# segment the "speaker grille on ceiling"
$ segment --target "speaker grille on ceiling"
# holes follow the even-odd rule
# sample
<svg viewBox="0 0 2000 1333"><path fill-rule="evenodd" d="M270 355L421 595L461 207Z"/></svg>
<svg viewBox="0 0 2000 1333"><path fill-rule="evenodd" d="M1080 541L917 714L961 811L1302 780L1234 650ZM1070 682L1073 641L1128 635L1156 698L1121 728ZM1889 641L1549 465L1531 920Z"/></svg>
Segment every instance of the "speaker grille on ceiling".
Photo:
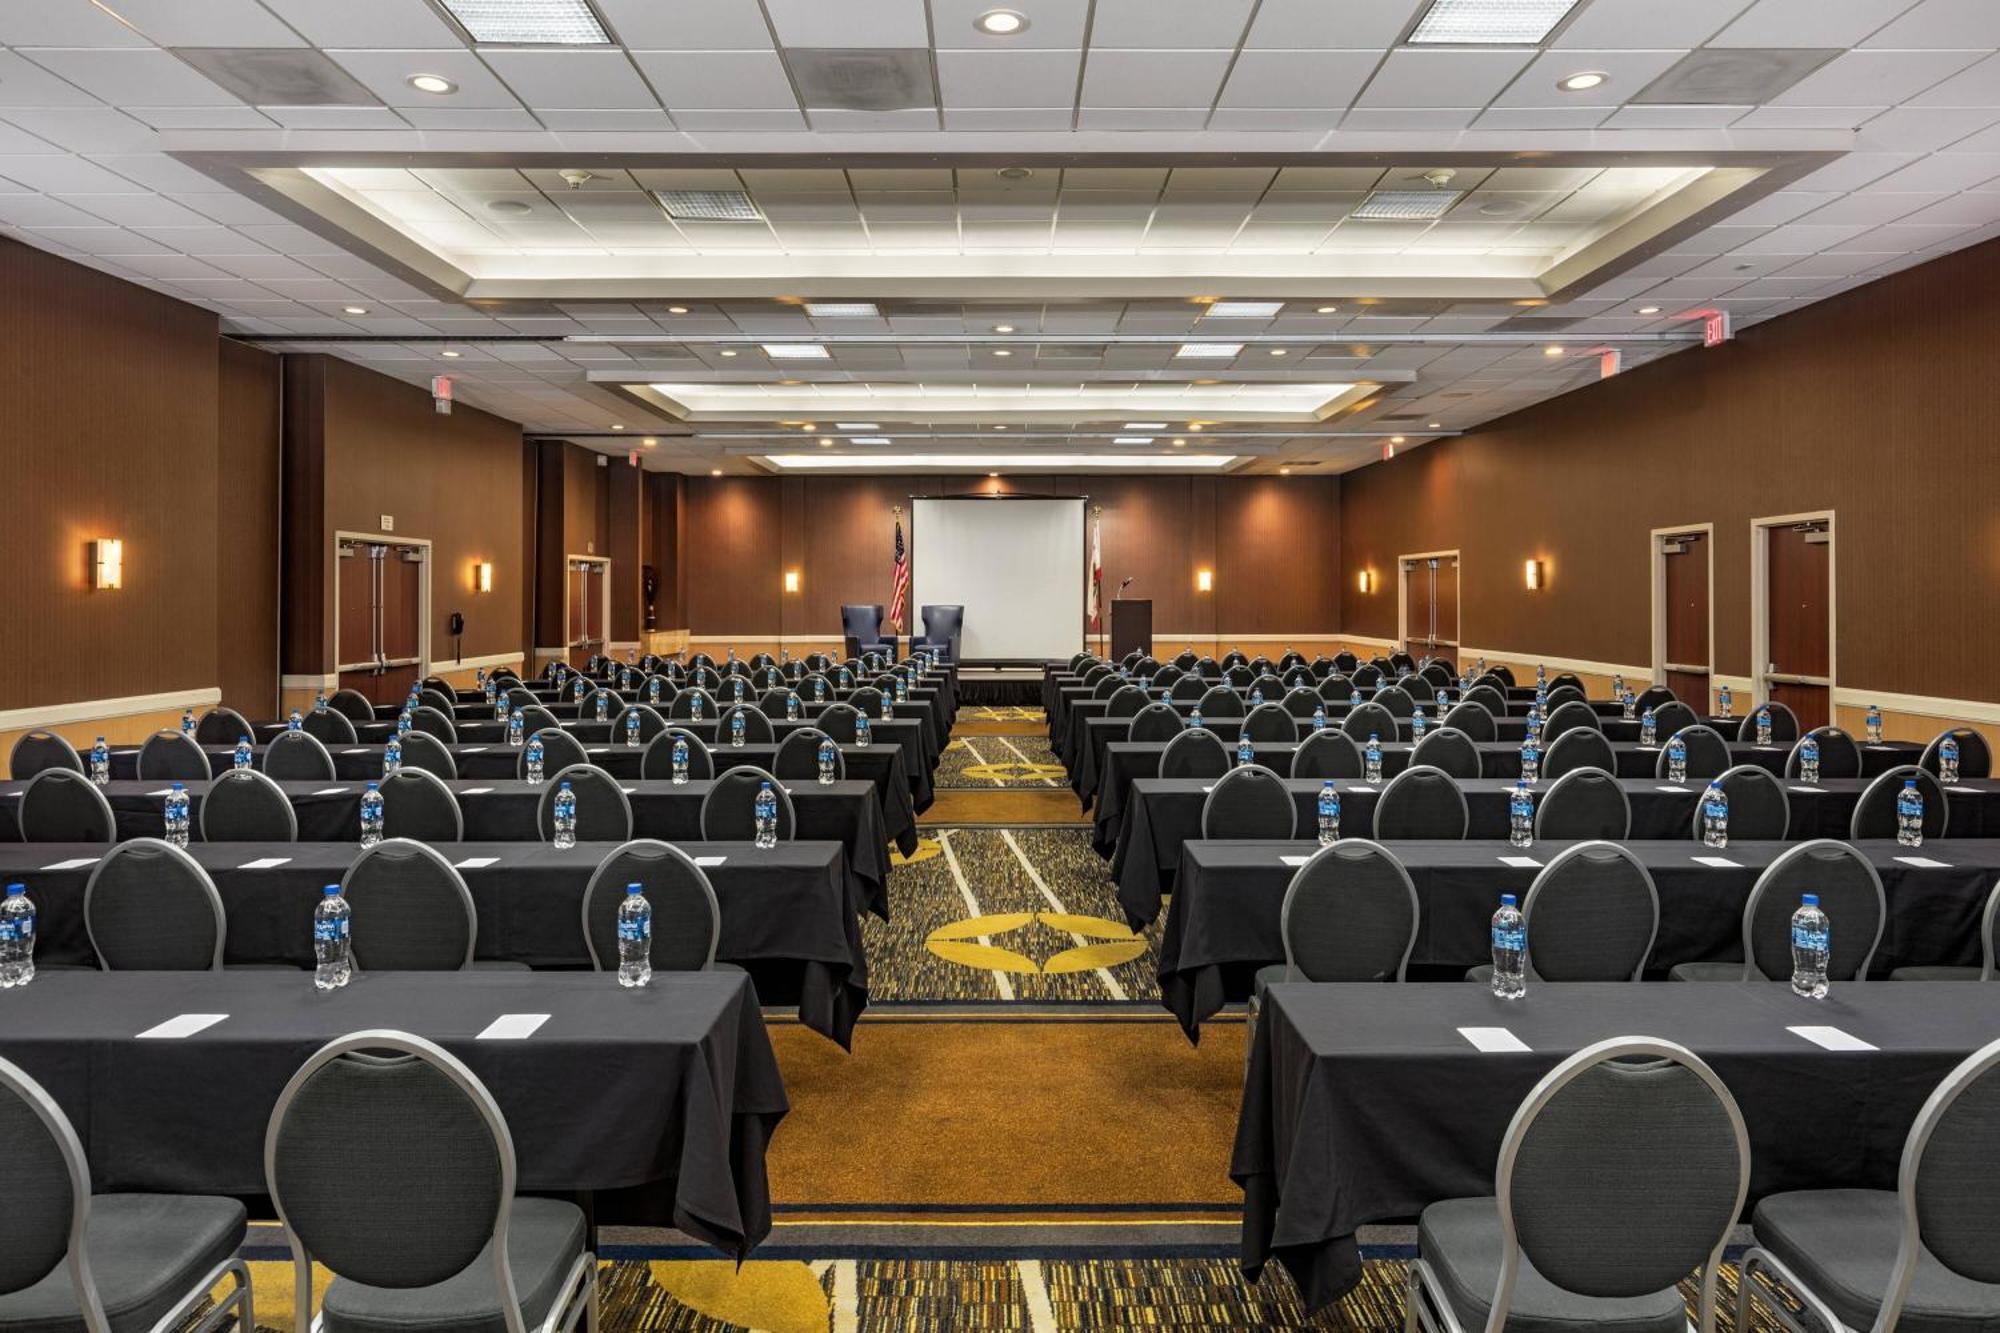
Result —
<svg viewBox="0 0 2000 1333"><path fill-rule="evenodd" d="M373 94L321 51L305 48L177 48L174 53L209 79L247 103L260 106L373 106L381 104Z"/></svg>
<svg viewBox="0 0 2000 1333"><path fill-rule="evenodd" d="M1672 66L1632 98L1633 103L1656 104L1753 106L1767 104L1842 51L1835 49L1704 48L1694 51Z"/></svg>
<svg viewBox="0 0 2000 1333"><path fill-rule="evenodd" d="M911 48L788 48L784 54L803 105L810 110L887 111L936 107L928 49Z"/></svg>

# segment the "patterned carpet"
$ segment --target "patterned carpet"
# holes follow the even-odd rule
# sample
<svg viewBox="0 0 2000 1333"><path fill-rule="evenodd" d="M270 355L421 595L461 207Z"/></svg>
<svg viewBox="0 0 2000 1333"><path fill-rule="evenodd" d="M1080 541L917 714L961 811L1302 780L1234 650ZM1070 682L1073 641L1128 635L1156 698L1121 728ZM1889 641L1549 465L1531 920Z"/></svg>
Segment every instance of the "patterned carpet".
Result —
<svg viewBox="0 0 2000 1333"><path fill-rule="evenodd" d="M1018 733L968 734L959 731L945 748L934 776L934 786L941 789L969 789L1023 787L1066 788L1067 775L1052 749L1043 730L1023 727Z"/></svg>

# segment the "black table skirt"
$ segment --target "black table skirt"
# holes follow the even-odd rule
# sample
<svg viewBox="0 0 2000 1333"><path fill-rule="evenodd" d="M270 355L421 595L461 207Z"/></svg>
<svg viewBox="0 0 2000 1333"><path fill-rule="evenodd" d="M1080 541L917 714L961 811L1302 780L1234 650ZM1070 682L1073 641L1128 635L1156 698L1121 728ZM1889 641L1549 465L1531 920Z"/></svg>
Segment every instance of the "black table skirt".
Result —
<svg viewBox="0 0 2000 1333"><path fill-rule="evenodd" d="M856 779L827 785L794 781L787 788L796 810L800 840L840 842L845 849L848 872L856 882L851 897L887 920L888 851L873 785ZM464 816L466 840L482 842L541 842L536 815L546 786L517 781L450 782ZM700 808L711 782L634 781L625 787L633 813L633 835L679 843L700 841ZM293 805L302 842L358 842L361 783L279 783ZM105 790L117 820L119 839L162 835L165 783L112 782ZM0 783L0 842L19 842L18 809L22 782ZM207 783L187 782L194 830L198 832Z"/></svg>
<svg viewBox="0 0 2000 1333"><path fill-rule="evenodd" d="M1192 841L1183 846L1180 880L1161 937L1159 972L1162 1000L1191 1036L1226 1003L1249 998L1256 969L1285 960L1279 921L1284 892L1297 871L1280 857L1305 857L1318 849L1312 842ZM1978 921L2000 870L2000 840L1952 840L1910 849L1889 841L1855 843L1883 879L1889 915L1870 970L1877 977L1906 965L1978 965ZM1490 961L1490 919L1502 893L1525 895L1539 869L1506 865L1501 857L1529 857L1544 866L1569 843L1540 842L1522 850L1496 843L1399 842L1389 846L1411 875L1421 912L1411 964L1462 968ZM1654 878L1662 913L1647 972L1656 974L1684 961L1741 960L1741 909L1759 874L1792 844L1734 842L1718 854L1691 840L1627 843ZM1728 868L1699 865L1698 856L1721 856L1736 864ZM1903 856L1947 863L1938 869L1910 866Z"/></svg>
<svg viewBox="0 0 2000 1333"><path fill-rule="evenodd" d="M722 915L717 957L750 972L762 1003L798 1006L802 1024L848 1047L854 1024L867 1003L867 968L858 915L838 843L790 842L764 851L744 843L688 843L689 855L722 860L703 869L715 888ZM616 844L581 844L566 851L534 842L441 844L471 890L479 925L474 956L543 968L590 968L581 926L582 897L591 875ZM339 880L360 850L355 843L193 843L188 849L218 885L227 923L225 962L234 965L288 964L303 968L312 964L311 919L323 885ZM105 844L16 844L0 846L0 883L24 883L38 910L38 961L91 967L95 961L82 914L85 887ZM284 865L246 869L249 862L280 858ZM54 870L47 867L88 858L93 863Z"/></svg>
<svg viewBox="0 0 2000 1333"><path fill-rule="evenodd" d="M1716 1071L1744 1115L1751 1146L1750 1200L1785 1191L1826 1188L1894 1189L1904 1140L1926 1098L1949 1070L2000 1032L2000 987L1925 983L1837 984L1825 1001L1800 1000L1784 985L1542 985L1513 1003L1495 1000L1482 986L1444 985L1279 985L1271 987L1253 1040L1230 1171L1245 1193L1242 1266L1253 1277L1274 1257L1295 1277L1307 1307L1317 1309L1352 1289L1362 1273L1353 1233L1362 1225L1415 1218L1430 1202L1494 1195L1498 1151L1516 1109L1541 1078L1568 1055L1600 1040L1642 1034L1687 1045ZM1795 1025L1833 1025L1879 1047L1873 1051L1831 1053L1786 1030ZM1522 1053L1479 1053L1456 1032L1464 1026L1505 1026L1532 1048Z"/></svg>
<svg viewBox="0 0 2000 1333"><path fill-rule="evenodd" d="M255 1200L266 1193L262 1151L269 1117L283 1085L315 1050L340 1035L363 1029L401 1029L434 1040L466 1062L493 1094L510 1128L523 1192L592 1192L598 1221L677 1227L739 1259L761 1242L770 1229L770 1192L764 1164L768 1140L789 1106L749 979L733 973L659 974L644 991L622 991L610 976L548 973L387 973L358 978L337 994L319 995L302 973L46 973L25 989L9 992L0 1052L45 1086L80 1131L97 1191L224 1194ZM227 1019L188 1039L135 1040L136 1033L185 1013L226 1013ZM475 1040L496 1017L510 1013L547 1013L549 1020L525 1041Z"/></svg>

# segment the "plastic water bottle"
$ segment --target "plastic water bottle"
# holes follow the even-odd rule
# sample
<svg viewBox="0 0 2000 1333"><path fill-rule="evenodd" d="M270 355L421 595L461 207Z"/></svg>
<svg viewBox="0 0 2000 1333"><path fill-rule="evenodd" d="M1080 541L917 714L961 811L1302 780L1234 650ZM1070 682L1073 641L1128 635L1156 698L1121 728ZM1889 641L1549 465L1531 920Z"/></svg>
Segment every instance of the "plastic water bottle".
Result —
<svg viewBox="0 0 2000 1333"><path fill-rule="evenodd" d="M1678 734L1667 741L1665 751L1668 763L1667 772L1667 781L1674 783L1683 782L1686 778L1687 755L1685 742Z"/></svg>
<svg viewBox="0 0 2000 1333"><path fill-rule="evenodd" d="M190 738L194 736L197 726L194 714L192 709L185 709L181 717L180 724L181 733Z"/></svg>
<svg viewBox="0 0 2000 1333"><path fill-rule="evenodd" d="M1728 802L1726 794L1717 782L1711 782L1704 795L1702 805L1702 841L1707 847L1719 849L1727 846Z"/></svg>
<svg viewBox="0 0 2000 1333"><path fill-rule="evenodd" d="M1439 688L1435 694L1434 703L1441 719L1449 710L1449 697L1445 689Z"/></svg>
<svg viewBox="0 0 2000 1333"><path fill-rule="evenodd" d="M1907 778L1897 798L1896 806L1897 820L1897 842L1901 845L1912 847L1921 846L1923 838L1924 801L1914 778Z"/></svg>
<svg viewBox="0 0 2000 1333"><path fill-rule="evenodd" d="M817 749L817 780L820 785L831 785L836 779L838 756L837 748L831 738L823 738Z"/></svg>
<svg viewBox="0 0 2000 1333"><path fill-rule="evenodd" d="M600 689L594 693L594 721L605 722L609 720L608 711L610 699L608 691Z"/></svg>
<svg viewBox="0 0 2000 1333"><path fill-rule="evenodd" d="M1518 907L1515 894L1502 894L1500 907L1493 916L1491 927L1492 949L1492 992L1498 999L1515 1000L1525 996L1526 981L1527 937L1525 919Z"/></svg>
<svg viewBox="0 0 2000 1333"><path fill-rule="evenodd" d="M1794 994L1804 998L1823 999L1828 993L1828 966L1830 954L1830 920L1819 905L1818 894L1803 894L1801 906L1791 918L1793 971L1791 985Z"/></svg>
<svg viewBox="0 0 2000 1333"><path fill-rule="evenodd" d="M656 705L660 702L664 682L660 676L656 675L649 680L647 687L649 703Z"/></svg>
<svg viewBox="0 0 2000 1333"><path fill-rule="evenodd" d="M1254 708L1260 706L1265 702L1263 694L1260 688L1253 688L1250 698L1250 706Z"/></svg>
<svg viewBox="0 0 2000 1333"><path fill-rule="evenodd" d="M545 779L545 746L538 736L527 744L524 757L526 781L532 784L540 784Z"/></svg>
<svg viewBox="0 0 2000 1333"><path fill-rule="evenodd" d="M524 744L525 732L525 719L523 713L517 711L507 719L507 739L510 747L519 747Z"/></svg>
<svg viewBox="0 0 2000 1333"><path fill-rule="evenodd" d="M373 847L381 841L384 822L384 802L377 783L369 782L360 800L360 845L364 848Z"/></svg>
<svg viewBox="0 0 2000 1333"><path fill-rule="evenodd" d="M733 680L733 702L738 703L744 702L746 697L746 683L743 677L737 675Z"/></svg>
<svg viewBox="0 0 2000 1333"><path fill-rule="evenodd" d="M1732 692L1730 686L1725 683L1719 687L1717 698L1719 716L1726 718L1731 716L1732 704Z"/></svg>
<svg viewBox="0 0 2000 1333"><path fill-rule="evenodd" d="M174 845L184 847L188 844L190 831L190 799L184 785L174 781L165 799L164 812L165 840Z"/></svg>
<svg viewBox="0 0 2000 1333"><path fill-rule="evenodd" d="M648 985L652 975L650 960L652 910L641 883L628 883L617 914L617 933L619 953L618 981L621 987L634 988Z"/></svg>
<svg viewBox="0 0 2000 1333"><path fill-rule="evenodd" d="M625 712L624 743L629 748L636 748L641 744L641 718L639 713L635 708Z"/></svg>
<svg viewBox="0 0 2000 1333"><path fill-rule="evenodd" d="M1539 781L1539 761L1540 755L1538 730L1531 719L1520 750L1520 781L1531 785Z"/></svg>
<svg viewBox="0 0 2000 1333"><path fill-rule="evenodd" d="M580 705L586 692L587 685L583 676L579 674L575 682L572 694L573 700Z"/></svg>
<svg viewBox="0 0 2000 1333"><path fill-rule="evenodd" d="M287 724L289 731L302 731L302 717L298 709L294 709L289 712Z"/></svg>
<svg viewBox="0 0 2000 1333"><path fill-rule="evenodd" d="M1187 723L1188 729L1199 729L1203 727L1203 721L1200 709L1198 705L1191 710Z"/></svg>
<svg viewBox="0 0 2000 1333"><path fill-rule="evenodd" d="M894 702L891 696L886 693L882 696L881 707L881 720L886 721L892 720L894 715Z"/></svg>
<svg viewBox="0 0 2000 1333"><path fill-rule="evenodd" d="M554 801L553 819L554 829L553 845L558 849L566 849L576 846L576 797L569 782L563 781L560 785Z"/></svg>
<svg viewBox="0 0 2000 1333"><path fill-rule="evenodd" d="M1358 708L1363 700L1361 692L1358 687L1351 691L1349 703L1351 708Z"/></svg>
<svg viewBox="0 0 2000 1333"><path fill-rule="evenodd" d="M1958 743L1953 735L1946 733L1939 743L1939 779L1945 785L1956 785L1960 780L1960 752Z"/></svg>
<svg viewBox="0 0 2000 1333"><path fill-rule="evenodd" d="M802 703L795 689L787 692L786 707L786 719L790 721L800 720L802 716Z"/></svg>
<svg viewBox="0 0 2000 1333"><path fill-rule="evenodd" d="M1624 720L1633 720L1636 714L1636 696L1628 689L1621 693L1621 715Z"/></svg>
<svg viewBox="0 0 2000 1333"><path fill-rule="evenodd" d="M1867 741L1872 744L1881 744L1883 737L1883 726L1880 705L1870 704L1865 715L1865 733Z"/></svg>
<svg viewBox="0 0 2000 1333"><path fill-rule="evenodd" d="M495 720L504 723L509 720L510 704L508 696L504 694L495 695L493 702Z"/></svg>
<svg viewBox="0 0 2000 1333"><path fill-rule="evenodd" d="M402 763L403 751L401 743L397 737L391 736L385 744L383 768L383 775L387 777L399 771Z"/></svg>
<svg viewBox="0 0 2000 1333"><path fill-rule="evenodd" d="M677 737L671 751L671 782L676 785L685 785L689 779L689 769L690 751L687 737Z"/></svg>
<svg viewBox="0 0 2000 1333"><path fill-rule="evenodd" d="M1380 784L1383 778L1382 749L1378 734L1371 733L1364 750L1365 776L1367 783Z"/></svg>
<svg viewBox="0 0 2000 1333"><path fill-rule="evenodd" d="M731 715L729 730L731 746L740 748L745 745L747 738L747 718L740 707Z"/></svg>
<svg viewBox="0 0 2000 1333"><path fill-rule="evenodd" d="M1640 746L1651 747L1657 744L1657 723L1654 708L1648 707L1641 716L1639 742Z"/></svg>
<svg viewBox="0 0 2000 1333"><path fill-rule="evenodd" d="M315 907L313 921L313 939L315 959L314 984L318 991L331 991L346 985L351 977L351 909L338 884L328 884L323 887L323 900Z"/></svg>
<svg viewBox="0 0 2000 1333"><path fill-rule="evenodd" d="M1422 705L1415 705L1411 721L1413 741L1421 741L1426 731L1427 721Z"/></svg>
<svg viewBox="0 0 2000 1333"><path fill-rule="evenodd" d="M691 720L698 723L703 720L706 694L698 690L690 696L690 714Z"/></svg>
<svg viewBox="0 0 2000 1333"><path fill-rule="evenodd" d="M855 744L860 747L868 747L872 740L870 723L865 713L861 713L856 720L856 727Z"/></svg>
<svg viewBox="0 0 2000 1333"><path fill-rule="evenodd" d="M108 785L110 778L110 759L108 746L103 736L97 736L90 754L90 777L94 784L102 787Z"/></svg>
<svg viewBox="0 0 2000 1333"><path fill-rule="evenodd" d="M1527 781L1521 778L1509 798L1510 844L1518 848L1526 848L1534 841L1534 795Z"/></svg>
<svg viewBox="0 0 2000 1333"><path fill-rule="evenodd" d="M1817 785L1820 780L1820 748L1818 742L1809 734L1799 744L1800 766L1799 780L1808 785Z"/></svg>
<svg viewBox="0 0 2000 1333"><path fill-rule="evenodd" d="M1330 845L1338 840L1340 819L1340 799L1333 781L1325 780L1317 798L1317 823L1318 843L1323 846Z"/></svg>
<svg viewBox="0 0 2000 1333"><path fill-rule="evenodd" d="M1547 673L1545 664L1538 664L1536 674L1536 683L1537 693L1542 692L1546 685Z"/></svg>
<svg viewBox="0 0 2000 1333"><path fill-rule="evenodd" d="M1252 765L1255 761L1254 749L1251 741L1247 734L1240 734L1236 750L1236 761L1239 767L1246 767Z"/></svg>
<svg viewBox="0 0 2000 1333"><path fill-rule="evenodd" d="M1325 710L1323 706L1317 706L1313 713L1311 721L1312 731L1316 733L1325 730L1327 719Z"/></svg>
<svg viewBox="0 0 2000 1333"><path fill-rule="evenodd" d="M1773 742L1773 729L1770 711L1767 707L1758 709L1755 721L1756 744L1760 746L1770 746Z"/></svg>
<svg viewBox="0 0 2000 1333"><path fill-rule="evenodd" d="M5 900L0 902L0 988L13 988L29 984L35 977L34 951L36 939L36 910L21 882L7 885Z"/></svg>
<svg viewBox="0 0 2000 1333"><path fill-rule="evenodd" d="M316 694L312 712L318 713L325 713L328 709L327 695L322 691Z"/></svg>
<svg viewBox="0 0 2000 1333"><path fill-rule="evenodd" d="M232 766L236 770L247 770L253 766L253 754L250 742L246 739L239 739L233 754Z"/></svg>
<svg viewBox="0 0 2000 1333"><path fill-rule="evenodd" d="M396 734L401 735L407 734L412 730L413 724L412 710L406 706L398 715L396 727Z"/></svg>
<svg viewBox="0 0 2000 1333"><path fill-rule="evenodd" d="M1627 691L1622 673L1614 673L1612 684L1612 693L1614 698L1621 698Z"/></svg>
<svg viewBox="0 0 2000 1333"><path fill-rule="evenodd" d="M761 849L774 848L777 844L777 800L770 781L760 782L759 790L754 800L754 844Z"/></svg>
<svg viewBox="0 0 2000 1333"><path fill-rule="evenodd" d="M827 682L823 676L816 675L813 682L814 702L821 703L825 701L826 697Z"/></svg>

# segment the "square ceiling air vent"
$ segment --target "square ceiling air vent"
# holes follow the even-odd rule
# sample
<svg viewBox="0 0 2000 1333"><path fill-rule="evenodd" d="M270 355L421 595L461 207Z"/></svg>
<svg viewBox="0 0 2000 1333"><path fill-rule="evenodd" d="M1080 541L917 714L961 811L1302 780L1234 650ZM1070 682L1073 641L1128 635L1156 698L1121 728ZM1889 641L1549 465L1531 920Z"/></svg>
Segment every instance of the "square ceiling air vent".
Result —
<svg viewBox="0 0 2000 1333"><path fill-rule="evenodd" d="M219 86L252 106L377 106L381 103L371 92L321 51L305 48L236 48L175 48L175 54Z"/></svg>
<svg viewBox="0 0 2000 1333"><path fill-rule="evenodd" d="M917 48L788 48L784 55L803 105L809 110L893 111L936 107L929 50Z"/></svg>
<svg viewBox="0 0 2000 1333"><path fill-rule="evenodd" d="M739 190L659 190L654 193L670 217L680 221L753 222L764 220L764 216L747 193Z"/></svg>
<svg viewBox="0 0 2000 1333"><path fill-rule="evenodd" d="M1349 216L1356 220L1406 221L1411 220L1430 220L1442 217L1463 195L1464 191L1428 189L1424 190L1378 190L1370 194Z"/></svg>
<svg viewBox="0 0 2000 1333"><path fill-rule="evenodd" d="M1767 104L1841 52L1837 49L1799 48L1767 49L1745 48L1703 48L1690 53L1643 88L1630 100L1643 104L1751 106Z"/></svg>

